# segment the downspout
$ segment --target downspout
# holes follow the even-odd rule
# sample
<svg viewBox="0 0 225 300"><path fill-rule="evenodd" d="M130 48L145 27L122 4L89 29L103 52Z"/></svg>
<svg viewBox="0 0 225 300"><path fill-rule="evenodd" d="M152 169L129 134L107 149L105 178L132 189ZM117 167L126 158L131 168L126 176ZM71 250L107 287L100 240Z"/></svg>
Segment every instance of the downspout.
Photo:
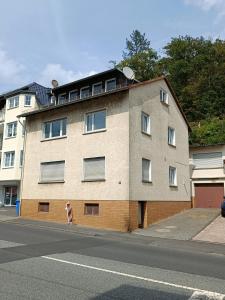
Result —
<svg viewBox="0 0 225 300"><path fill-rule="evenodd" d="M25 121L25 125L24 127L24 123L20 121L20 118L18 118L18 120L22 127L24 131L23 144L22 151L23 149L23 163L21 167L21 171L20 188L20 196L19 194L20 203L19 216L21 215L22 199L23 182L24 176L24 172L25 158L25 154L26 138L26 132L27 134L26 127L26 123Z"/></svg>

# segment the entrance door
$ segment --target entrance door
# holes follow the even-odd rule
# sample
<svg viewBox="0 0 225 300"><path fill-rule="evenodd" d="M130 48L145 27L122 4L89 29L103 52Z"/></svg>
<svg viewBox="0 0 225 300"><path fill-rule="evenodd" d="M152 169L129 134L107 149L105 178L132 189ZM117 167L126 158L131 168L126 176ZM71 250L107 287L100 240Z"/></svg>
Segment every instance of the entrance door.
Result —
<svg viewBox="0 0 225 300"><path fill-rule="evenodd" d="M17 193L17 187L15 186L11 186L9 187L5 187L5 194L4 201L4 205L9 206L11 206L16 205Z"/></svg>
<svg viewBox="0 0 225 300"><path fill-rule="evenodd" d="M145 203L147 202L143 201L139 201L138 204L138 227L140 228L144 228L144 223L145 207Z"/></svg>

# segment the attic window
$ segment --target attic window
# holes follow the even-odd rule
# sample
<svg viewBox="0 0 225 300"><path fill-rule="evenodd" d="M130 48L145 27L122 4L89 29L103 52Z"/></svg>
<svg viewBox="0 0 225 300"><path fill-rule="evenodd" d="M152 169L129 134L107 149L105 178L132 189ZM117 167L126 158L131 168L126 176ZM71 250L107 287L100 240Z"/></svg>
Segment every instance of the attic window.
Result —
<svg viewBox="0 0 225 300"><path fill-rule="evenodd" d="M168 94L164 89L160 89L160 101L163 103L168 104Z"/></svg>

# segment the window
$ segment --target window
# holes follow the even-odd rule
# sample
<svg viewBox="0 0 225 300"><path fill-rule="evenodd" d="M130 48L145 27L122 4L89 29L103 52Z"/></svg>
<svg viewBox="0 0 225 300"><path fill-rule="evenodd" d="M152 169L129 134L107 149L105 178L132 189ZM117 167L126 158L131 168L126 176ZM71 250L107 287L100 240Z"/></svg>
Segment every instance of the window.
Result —
<svg viewBox="0 0 225 300"><path fill-rule="evenodd" d="M147 114L143 112L142 113L142 118L141 116L142 120L142 132L146 133L150 135L150 116Z"/></svg>
<svg viewBox="0 0 225 300"><path fill-rule="evenodd" d="M87 87L85 87L81 88L80 93L80 98L86 98L90 96L90 90L88 85Z"/></svg>
<svg viewBox="0 0 225 300"><path fill-rule="evenodd" d="M105 178L105 157L97 157L95 158L88 158L84 159L84 180L91 181L100 180L104 180Z"/></svg>
<svg viewBox="0 0 225 300"><path fill-rule="evenodd" d="M22 149L20 152L20 166L22 167L23 166L24 152Z"/></svg>
<svg viewBox="0 0 225 300"><path fill-rule="evenodd" d="M19 105L19 96L14 96L16 97L12 97L8 99L9 105L9 109L12 108L18 107Z"/></svg>
<svg viewBox="0 0 225 300"><path fill-rule="evenodd" d="M46 139L58 137L66 136L66 132L67 122L66 118L62 119L61 119L48 122L45 122L43 126L43 135L44 139Z"/></svg>
<svg viewBox="0 0 225 300"><path fill-rule="evenodd" d="M31 106L31 95L25 95L25 99L24 106Z"/></svg>
<svg viewBox="0 0 225 300"><path fill-rule="evenodd" d="M144 159L143 157L142 162L142 181L145 182L151 182L151 161L147 159Z"/></svg>
<svg viewBox="0 0 225 300"><path fill-rule="evenodd" d="M177 186L177 171L175 167L171 167L170 165L169 170L169 185L172 186Z"/></svg>
<svg viewBox="0 0 225 300"><path fill-rule="evenodd" d="M99 204L85 204L84 214L87 215L99 215Z"/></svg>
<svg viewBox="0 0 225 300"><path fill-rule="evenodd" d="M168 144L171 145L175 146L175 129L174 129L170 127L168 127Z"/></svg>
<svg viewBox="0 0 225 300"><path fill-rule="evenodd" d="M12 123L8 123L6 127L6 137L8 138L12 137L16 137L17 131L17 122L10 122Z"/></svg>
<svg viewBox="0 0 225 300"><path fill-rule="evenodd" d="M58 95L58 104L62 104L65 103L66 99L66 94L65 93L63 94Z"/></svg>
<svg viewBox="0 0 225 300"><path fill-rule="evenodd" d="M112 79L106 80L105 85L105 91L110 91L116 89L116 79L114 78Z"/></svg>
<svg viewBox="0 0 225 300"><path fill-rule="evenodd" d="M168 94L165 90L161 89L160 90L160 101L164 103L168 104Z"/></svg>
<svg viewBox="0 0 225 300"><path fill-rule="evenodd" d="M85 124L86 132L92 132L104 129L106 128L106 111L104 110L100 111L99 111L86 114Z"/></svg>
<svg viewBox="0 0 225 300"><path fill-rule="evenodd" d="M15 151L11 151L9 152L5 152L4 155L4 167L13 167L14 165L15 155Z"/></svg>
<svg viewBox="0 0 225 300"><path fill-rule="evenodd" d="M92 87L92 95L96 95L102 93L102 82L98 82L100 83L93 84Z"/></svg>
<svg viewBox="0 0 225 300"><path fill-rule="evenodd" d="M78 90L74 90L70 92L69 93L69 101L73 101L79 99L79 91Z"/></svg>
<svg viewBox="0 0 225 300"><path fill-rule="evenodd" d="M41 212L49 212L49 202L39 202L38 205L38 211Z"/></svg>
<svg viewBox="0 0 225 300"><path fill-rule="evenodd" d="M195 170L196 169L200 169L221 168L223 167L222 152L211 152L209 153L194 153L192 157L193 157L193 162Z"/></svg>
<svg viewBox="0 0 225 300"><path fill-rule="evenodd" d="M64 181L64 173L65 161L56 161L52 162L45 162L41 163L41 172L40 181L43 182L60 182Z"/></svg>

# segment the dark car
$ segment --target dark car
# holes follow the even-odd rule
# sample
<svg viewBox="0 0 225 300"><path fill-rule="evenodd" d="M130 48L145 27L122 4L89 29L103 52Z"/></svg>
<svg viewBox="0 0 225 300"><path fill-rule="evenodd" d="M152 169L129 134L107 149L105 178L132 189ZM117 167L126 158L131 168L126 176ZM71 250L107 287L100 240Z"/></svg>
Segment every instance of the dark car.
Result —
<svg viewBox="0 0 225 300"><path fill-rule="evenodd" d="M225 199L224 199L221 204L221 216L224 217L225 217Z"/></svg>

